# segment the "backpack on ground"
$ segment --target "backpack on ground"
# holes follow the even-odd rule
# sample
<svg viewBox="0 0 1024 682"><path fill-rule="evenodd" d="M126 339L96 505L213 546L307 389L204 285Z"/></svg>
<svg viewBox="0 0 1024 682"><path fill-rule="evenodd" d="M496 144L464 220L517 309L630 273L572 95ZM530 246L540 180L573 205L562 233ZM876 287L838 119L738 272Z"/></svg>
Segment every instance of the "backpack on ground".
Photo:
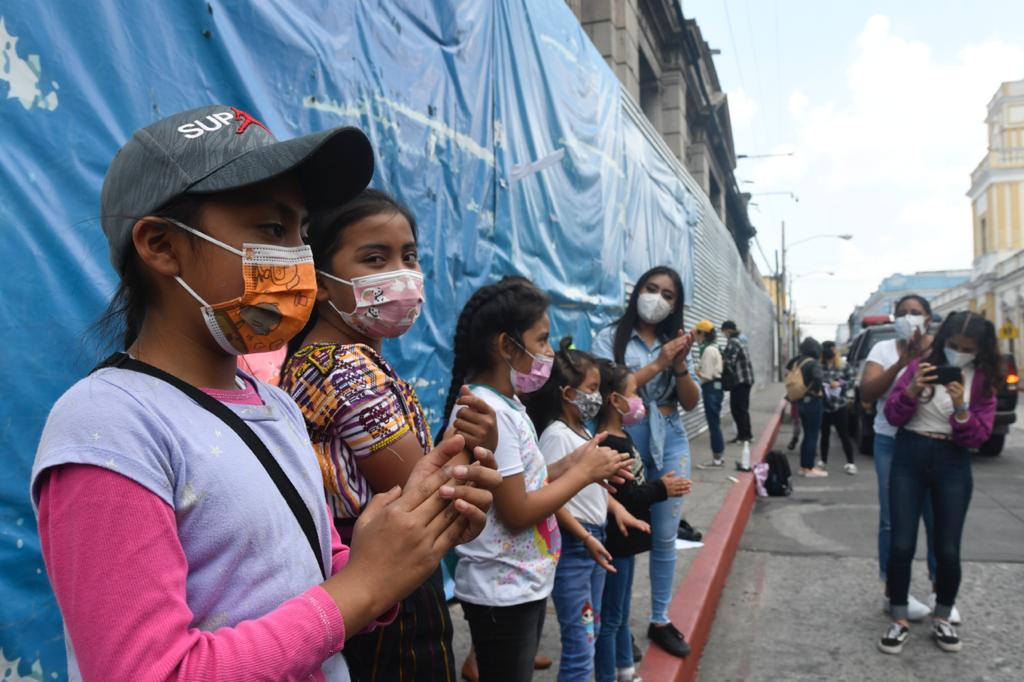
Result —
<svg viewBox="0 0 1024 682"><path fill-rule="evenodd" d="M804 380L803 371L804 366L813 360L810 358L806 358L791 368L786 375L784 381L787 399L791 402L796 402L802 399L807 395L809 388Z"/></svg>
<svg viewBox="0 0 1024 682"><path fill-rule="evenodd" d="M764 485L769 496L788 496L793 492L791 471L788 459L785 454L773 450L767 455L765 460L768 466L768 473Z"/></svg>

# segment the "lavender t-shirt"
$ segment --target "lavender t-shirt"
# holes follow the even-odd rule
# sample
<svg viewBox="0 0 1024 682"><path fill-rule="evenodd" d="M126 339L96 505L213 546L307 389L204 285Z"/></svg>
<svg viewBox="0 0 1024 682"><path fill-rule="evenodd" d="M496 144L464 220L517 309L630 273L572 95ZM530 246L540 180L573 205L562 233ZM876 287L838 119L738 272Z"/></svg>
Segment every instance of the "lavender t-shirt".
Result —
<svg viewBox="0 0 1024 682"><path fill-rule="evenodd" d="M38 501L40 476L46 469L70 463L103 466L139 483L175 509L178 533L188 564L186 600L194 616L191 626L208 632L262 616L322 581L322 575L300 526L262 465L234 431L182 392L162 380L126 369L108 368L96 372L75 384L55 404L46 423L33 467L31 489L34 506ZM254 381L264 405L227 405L243 418L269 449L305 502L316 524L326 571L331 571L331 534L320 469L308 438L300 411L288 395L274 387ZM327 681L349 680L347 666L340 652L321 666ZM80 679L75 661L73 643L66 639L70 680Z"/></svg>

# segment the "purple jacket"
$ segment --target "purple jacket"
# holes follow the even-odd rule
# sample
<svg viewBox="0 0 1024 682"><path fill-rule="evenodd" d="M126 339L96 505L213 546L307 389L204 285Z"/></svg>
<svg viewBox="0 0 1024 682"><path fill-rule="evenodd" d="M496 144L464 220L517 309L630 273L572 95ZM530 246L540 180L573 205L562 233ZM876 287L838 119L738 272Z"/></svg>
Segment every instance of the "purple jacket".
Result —
<svg viewBox="0 0 1024 682"><path fill-rule="evenodd" d="M976 370L969 400L969 419L965 422L958 421L953 413L949 417L954 443L964 448L978 448L991 436L996 408L996 398L994 392L985 396L990 381L984 374ZM921 361L919 358L911 362L895 382L884 409L886 417L890 424L897 427L905 426L913 417L917 408L918 400L909 396L906 390L911 383Z"/></svg>

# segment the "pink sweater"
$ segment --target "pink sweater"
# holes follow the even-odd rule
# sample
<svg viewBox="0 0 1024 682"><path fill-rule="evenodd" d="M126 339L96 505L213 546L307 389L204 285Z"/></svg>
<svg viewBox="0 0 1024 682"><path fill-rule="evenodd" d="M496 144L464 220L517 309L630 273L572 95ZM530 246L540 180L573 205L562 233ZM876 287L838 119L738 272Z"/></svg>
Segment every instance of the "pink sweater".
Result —
<svg viewBox="0 0 1024 682"><path fill-rule="evenodd" d="M85 680L324 680L319 668L326 659L341 650L347 637L344 621L334 601L321 586L312 587L262 617L209 632L190 627L193 617L184 597L188 567L178 536L174 509L145 487L109 469L88 465L69 464L52 469L40 490L38 523L42 549L51 582ZM349 552L332 524L332 573L338 572L348 562ZM367 629L390 623L397 613L397 606ZM248 391L232 396L217 396L232 402L249 402Z"/></svg>
<svg viewBox="0 0 1024 682"><path fill-rule="evenodd" d="M953 413L949 417L953 440L956 445L967 448L978 448L990 437L993 427L997 401L994 392L990 392L990 380L980 371L976 371L968 401L969 419L965 422L960 422ZM906 391L913 379L922 360L918 359L911 362L894 383L884 409L886 418L892 426L903 427L912 420L918 405L918 399L910 397Z"/></svg>

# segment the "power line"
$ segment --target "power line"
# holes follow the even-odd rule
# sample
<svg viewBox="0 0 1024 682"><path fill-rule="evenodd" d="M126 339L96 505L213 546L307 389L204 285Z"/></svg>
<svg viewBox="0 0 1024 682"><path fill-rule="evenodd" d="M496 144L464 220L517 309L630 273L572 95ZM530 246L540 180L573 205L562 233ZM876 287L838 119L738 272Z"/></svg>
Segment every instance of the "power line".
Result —
<svg viewBox="0 0 1024 682"><path fill-rule="evenodd" d="M767 114L768 101L765 95L763 84L760 74L759 61L757 53L756 40L752 25L750 6L750 0L747 0L745 6L747 27L750 39L750 45L754 63L755 88L764 107ZM773 136L769 132L767 124L767 116L759 116L758 121L769 144Z"/></svg>
<svg viewBox="0 0 1024 682"><path fill-rule="evenodd" d="M733 50L734 60L742 89L746 98L753 99L746 86L741 65L741 59L736 40L731 20L731 16L728 9L728 4L727 0L722 2L729 32L731 45ZM750 127L756 148L760 149L761 146L756 124Z"/></svg>

